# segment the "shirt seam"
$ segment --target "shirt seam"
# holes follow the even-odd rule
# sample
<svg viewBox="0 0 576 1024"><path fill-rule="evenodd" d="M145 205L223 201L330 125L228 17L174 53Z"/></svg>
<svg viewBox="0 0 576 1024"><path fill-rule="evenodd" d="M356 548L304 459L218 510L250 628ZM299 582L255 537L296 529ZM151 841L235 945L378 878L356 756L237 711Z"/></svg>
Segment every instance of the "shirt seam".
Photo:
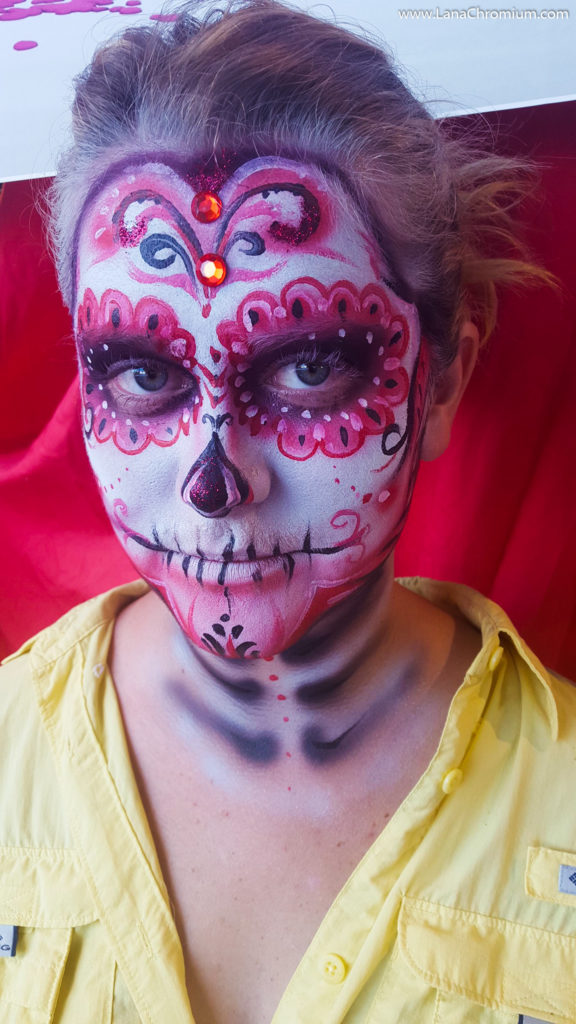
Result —
<svg viewBox="0 0 576 1024"><path fill-rule="evenodd" d="M408 892L401 891L402 899L411 904L415 904L422 907L437 908L448 911L453 915L466 919L481 918L486 921L495 922L498 930L502 931L501 925L505 925L515 930L521 930L526 929L548 935L561 942L567 942L576 946L576 934L570 935L553 931L540 926L488 914L481 911L454 907L449 905L427 900L417 897L410 896Z"/></svg>

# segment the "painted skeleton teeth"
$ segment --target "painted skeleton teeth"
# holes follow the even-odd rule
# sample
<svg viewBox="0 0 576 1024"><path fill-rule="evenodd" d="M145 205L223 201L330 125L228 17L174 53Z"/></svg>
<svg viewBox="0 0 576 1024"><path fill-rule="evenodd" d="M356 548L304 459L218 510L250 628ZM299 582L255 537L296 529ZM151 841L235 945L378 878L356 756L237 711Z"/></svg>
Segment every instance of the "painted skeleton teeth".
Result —
<svg viewBox="0 0 576 1024"><path fill-rule="evenodd" d="M346 332L343 328L339 329L338 334L340 338L345 338L346 336Z"/></svg>
<svg viewBox="0 0 576 1024"><path fill-rule="evenodd" d="M245 403L249 402L252 398L254 393L247 391L243 392L240 396L240 401L244 403Z"/></svg>
<svg viewBox="0 0 576 1024"><path fill-rule="evenodd" d="M306 409L301 412L301 416L304 418L309 419L311 418L311 414L310 410Z"/></svg>
<svg viewBox="0 0 576 1024"><path fill-rule="evenodd" d="M358 404L363 408L367 408L368 403L366 399L364 398L359 398L358 400Z"/></svg>
<svg viewBox="0 0 576 1024"><path fill-rule="evenodd" d="M245 382L245 377L241 376L239 376L235 379L234 383L235 387L240 388Z"/></svg>
<svg viewBox="0 0 576 1024"><path fill-rule="evenodd" d="M373 333L369 331L366 335L366 339L369 344L371 344L373 340Z"/></svg>

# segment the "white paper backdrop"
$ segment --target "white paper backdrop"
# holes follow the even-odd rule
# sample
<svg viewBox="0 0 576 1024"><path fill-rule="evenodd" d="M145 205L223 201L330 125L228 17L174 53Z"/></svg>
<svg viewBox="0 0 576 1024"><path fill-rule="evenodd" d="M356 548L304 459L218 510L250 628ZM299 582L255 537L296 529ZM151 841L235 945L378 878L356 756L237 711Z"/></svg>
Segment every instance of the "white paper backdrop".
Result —
<svg viewBox="0 0 576 1024"><path fill-rule="evenodd" d="M363 25L385 40L405 69L409 86L429 102L433 113L458 113L526 105L576 97L576 0L554 8L494 7L489 0L482 6L447 7L430 5L428 18L400 14L411 9L401 0L401 8L380 0L334 0L329 4L302 4L321 16L345 21L349 26ZM65 144L72 77L87 64L96 45L129 24L147 21L161 10L160 0L35 0L0 0L0 181L53 174L58 151Z"/></svg>

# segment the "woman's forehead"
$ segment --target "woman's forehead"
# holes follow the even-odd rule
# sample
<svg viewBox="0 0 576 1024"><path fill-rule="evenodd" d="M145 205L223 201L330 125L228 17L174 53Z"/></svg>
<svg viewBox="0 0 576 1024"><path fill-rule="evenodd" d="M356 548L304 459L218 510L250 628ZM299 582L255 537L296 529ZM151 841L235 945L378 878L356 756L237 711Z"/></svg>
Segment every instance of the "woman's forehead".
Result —
<svg viewBox="0 0 576 1024"><path fill-rule="evenodd" d="M204 173L196 167L189 170L180 162L154 161L147 157L113 167L101 177L82 215L77 241L76 282L78 302L86 285L97 293L125 278L134 298L140 297L149 286L182 290L203 307L233 302L233 294L261 281L280 288L296 276L308 275L326 286L343 279L352 279L359 285L388 279L389 271L370 229L363 222L357 206L340 182L314 165L277 157L252 158L226 174L209 167Z"/></svg>

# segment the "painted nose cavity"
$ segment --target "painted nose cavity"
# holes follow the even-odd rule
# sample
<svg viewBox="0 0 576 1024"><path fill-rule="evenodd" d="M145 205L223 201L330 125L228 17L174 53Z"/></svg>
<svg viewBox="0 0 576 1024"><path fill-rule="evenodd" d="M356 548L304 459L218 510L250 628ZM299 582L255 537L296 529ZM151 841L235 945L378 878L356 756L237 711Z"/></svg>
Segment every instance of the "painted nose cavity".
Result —
<svg viewBox="0 0 576 1024"><path fill-rule="evenodd" d="M194 508L204 517L215 518L226 516L233 508L246 502L250 494L250 486L240 471L228 458L216 431L214 431L210 441L191 468L186 477L181 492L183 500Z"/></svg>

